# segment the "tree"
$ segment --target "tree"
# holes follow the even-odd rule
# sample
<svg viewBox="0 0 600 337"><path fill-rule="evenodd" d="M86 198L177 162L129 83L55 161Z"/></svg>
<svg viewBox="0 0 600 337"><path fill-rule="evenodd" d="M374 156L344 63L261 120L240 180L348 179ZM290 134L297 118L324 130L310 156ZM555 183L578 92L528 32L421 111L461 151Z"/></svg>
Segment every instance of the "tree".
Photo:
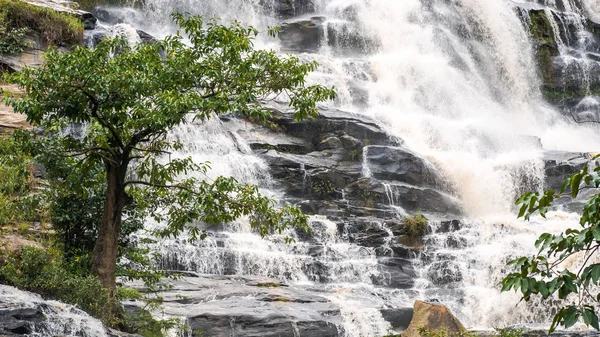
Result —
<svg viewBox="0 0 600 337"><path fill-rule="evenodd" d="M550 334L560 325L569 328L582 318L585 324L594 328L600 330L596 305L600 302L600 292L597 287L600 281L600 261L597 256L600 249L600 193L595 193L586 200L580 219L580 228L574 228L558 234L543 233L534 244L539 250L535 256L521 257L507 263L517 270L506 276L502 282L502 291L519 290L523 293L523 300L528 301L534 296L539 296L543 299L557 298L565 304L554 317L550 330ZM520 197L515 203L521 207L518 216L529 220L532 215L539 212L540 216L545 216L555 199L567 195L574 199L578 197L583 189L597 189L600 185L600 166L593 169L586 165L582 170L566 179L560 191L549 190L542 193L529 192ZM573 271L562 264L569 259L577 259L579 264Z"/></svg>
<svg viewBox="0 0 600 337"><path fill-rule="evenodd" d="M303 64L297 57L277 55L274 51L254 50L252 41L258 34L257 29L242 27L238 22L222 26L216 19L205 21L201 17L174 14L173 18L184 30L157 43L130 46L122 39L104 40L93 50L77 47L65 54L51 48L46 54L44 65L38 68L28 68L5 78L25 89L27 95L22 98L7 96L3 99L17 111L26 115L29 123L44 129L44 151L58 158L73 158L84 178L100 164L106 188L101 222L92 255L91 268L114 298L116 290L115 272L124 208L133 204L146 215L167 224L157 235L170 236L187 229L193 238L202 238L207 235L189 223L197 221L213 224L231 221L241 216L249 216L252 226L262 235L292 227L306 228L306 216L295 206L275 207L274 201L260 194L256 186L241 184L232 178L222 177L214 180L185 177L191 171L207 172L209 163L196 163L190 158L163 161L162 156L183 145L166 138L170 130L193 119L205 120L219 114L236 113L266 122L271 113L258 101L286 94L297 119L309 118L319 114L315 103L335 98L334 88L305 84L306 75L317 67L316 63ZM79 136L64 131L68 125L81 125L84 130ZM190 44L186 46L184 34Z"/></svg>

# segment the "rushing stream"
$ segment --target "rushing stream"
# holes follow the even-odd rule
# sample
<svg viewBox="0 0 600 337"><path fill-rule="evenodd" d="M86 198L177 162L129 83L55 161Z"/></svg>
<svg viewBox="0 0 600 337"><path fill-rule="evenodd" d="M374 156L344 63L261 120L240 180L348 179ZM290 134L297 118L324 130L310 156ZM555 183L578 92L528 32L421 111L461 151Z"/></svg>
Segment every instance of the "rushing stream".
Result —
<svg viewBox="0 0 600 337"><path fill-rule="evenodd" d="M320 295L338 307L342 318L335 329L343 336L380 336L386 334L391 324L382 317L381 309L412 307L414 299L437 300L451 308L467 327L489 328L521 323L546 325L556 308L550 303L518 304L519 295L499 292L499 283L507 271L505 264L511 257L534 252L533 242L540 233L561 231L577 223L577 215L560 210L551 213L547 221L518 222L512 208L515 197L523 191L544 189L544 150L583 152L600 149L600 132L592 125L578 125L544 100L540 92L541 80L536 71L535 50L527 19L531 10L544 10L552 26L560 54L569 71L586 86L595 73L598 45L584 26L584 19L600 17L598 1L556 0L515 2L508 0L316 0L314 12L290 19L322 25L323 36L317 48L294 49L284 42L262 36L256 43L257 47L290 51L307 60L317 60L321 66L309 81L336 86L340 97L328 108L340 108L349 116L365 116L377 122L390 136L402 139L405 147L432 164L444 179L445 191L462 203L462 224L449 232L440 221L455 219L438 214L431 217L432 232L425 240L423 250L408 255L416 276L412 287L381 286L379 279L388 277L379 265L379 250L349 241L349 234L325 216L312 217L313 239L286 245L280 236L263 239L252 233L244 219L213 231L206 240L192 245L184 239L162 241L157 245L164 268L193 271L201 274L270 277L313 295ZM239 128L235 132L216 119L206 123L191 124L176 130L172 136L185 143L183 154L212 163L211 176L230 175L243 182L259 184L265 193L283 199L284 191L274 183L265 160L256 156ZM220 17L223 21L238 20L262 29L283 22L274 9L279 0L146 0L143 9L101 7L95 10L113 24L121 21L120 29L131 32L132 26L159 37L175 31L167 15L173 10ZM578 102L579 111L589 118L600 103L592 95ZM399 216L410 213L394 202L394 190L386 190L390 206L395 206ZM371 165L365 152L362 173L369 177Z"/></svg>

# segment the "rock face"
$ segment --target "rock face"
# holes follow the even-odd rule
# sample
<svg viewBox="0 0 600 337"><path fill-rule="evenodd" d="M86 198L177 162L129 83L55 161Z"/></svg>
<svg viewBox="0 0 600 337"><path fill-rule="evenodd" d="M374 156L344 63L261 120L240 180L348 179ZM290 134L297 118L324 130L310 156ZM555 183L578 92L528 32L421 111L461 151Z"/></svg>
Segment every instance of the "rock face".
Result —
<svg viewBox="0 0 600 337"><path fill-rule="evenodd" d="M402 139L390 138L376 122L367 118L331 110L323 110L320 117L299 122L293 121L293 115L279 106L271 106L273 113L272 123L275 127L270 129L238 119L225 118L224 124L231 130L238 133L269 164L272 176L289 199L301 202L303 210L311 214L325 215L333 219L345 219L346 225L351 227L355 221L346 219L353 217L379 218L383 224L384 220L398 219L399 208L412 212L420 211L430 214L457 215L461 213L461 204L443 189L443 178L431 163L413 153L404 146Z"/></svg>
<svg viewBox="0 0 600 337"><path fill-rule="evenodd" d="M433 304L420 301L415 301L414 308L414 313L411 321L406 331L402 333L402 337L421 337L417 330L421 327L423 327L430 331L436 331L440 329L446 329L449 335L454 335L454 334L465 330L465 329L461 322L443 305Z"/></svg>
<svg viewBox="0 0 600 337"><path fill-rule="evenodd" d="M597 96L600 92L600 25L590 17L580 1L573 2L576 8L569 12L560 0L551 5L517 5L517 10L521 15L521 19L528 29L535 45L535 57L538 68L538 72L543 82L541 88L545 97L549 102L562 109L568 117L572 117L579 121L600 120L596 109L586 109L588 98Z"/></svg>
<svg viewBox="0 0 600 337"><path fill-rule="evenodd" d="M165 314L186 317L189 327L194 331L203 332L208 336L220 337L235 336L267 336L271 337L288 336L311 336L336 337L340 335L341 320L339 307L327 299L314 292L289 287L272 279L256 277L195 275L182 278L172 282L173 288L162 294ZM185 294L184 299L180 294ZM129 304L135 306L135 302Z"/></svg>

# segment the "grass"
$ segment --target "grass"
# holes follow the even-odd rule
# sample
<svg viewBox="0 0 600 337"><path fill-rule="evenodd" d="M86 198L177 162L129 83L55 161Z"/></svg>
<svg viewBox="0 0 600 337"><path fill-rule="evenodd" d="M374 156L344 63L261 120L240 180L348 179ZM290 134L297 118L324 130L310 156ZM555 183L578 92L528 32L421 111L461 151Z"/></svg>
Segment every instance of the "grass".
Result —
<svg viewBox="0 0 600 337"><path fill-rule="evenodd" d="M68 47L82 44L84 26L80 19L70 14L56 11L52 9L44 7L32 5L20 0L0 0L0 16L8 29L21 29L26 28L39 34L47 44L52 45L64 46Z"/></svg>

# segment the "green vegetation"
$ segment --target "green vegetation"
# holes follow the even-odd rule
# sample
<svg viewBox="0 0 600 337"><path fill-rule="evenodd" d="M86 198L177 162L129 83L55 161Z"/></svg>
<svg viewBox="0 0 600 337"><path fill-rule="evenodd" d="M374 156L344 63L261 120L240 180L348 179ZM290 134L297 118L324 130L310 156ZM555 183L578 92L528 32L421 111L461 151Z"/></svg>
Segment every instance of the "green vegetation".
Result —
<svg viewBox="0 0 600 337"><path fill-rule="evenodd" d="M522 292L523 300L528 301L535 297L554 300L557 296L565 304L555 316L549 331L554 331L559 325L569 328L580 319L587 325L600 330L595 303L600 300L600 294L597 287L600 283L600 265L594 257L600 249L600 192L589 196L580 219L580 228L573 228L558 234L543 233L534 244L539 250L536 255L520 257L507 263L515 270L502 280L502 291L513 290ZM520 197L515 203L521 207L518 216L528 220L535 213L545 216L555 199L567 195L576 199L582 189L597 189L600 185L600 167L592 168L586 166L579 172L574 174L565 181L560 191L549 190L542 193L529 192ZM573 263L575 258L581 263ZM571 261L567 264L563 264L567 260Z"/></svg>
<svg viewBox="0 0 600 337"><path fill-rule="evenodd" d="M271 288L274 287L280 287L281 285L281 284L273 282L268 282L264 283L257 283L256 286L259 287Z"/></svg>
<svg viewBox="0 0 600 337"><path fill-rule="evenodd" d="M404 226L402 242L408 246L419 247L422 245L422 241L423 237L427 234L428 230L428 221L421 213L416 215L407 217L402 220L402 223Z"/></svg>
<svg viewBox="0 0 600 337"><path fill-rule="evenodd" d="M74 16L66 13L61 13L49 8L29 4L21 0L0 0L0 27L4 27L7 32L12 32L13 37L6 41L12 41L10 50L18 52L19 48L24 48L22 38L26 30L30 30L37 33L50 45L56 45L69 47L81 44L83 40L83 33L84 27L82 22ZM0 41L0 46L5 39L4 36ZM14 42L16 38L17 43Z"/></svg>
<svg viewBox="0 0 600 337"><path fill-rule="evenodd" d="M530 18L530 26L529 26L531 34L537 39L546 43L555 44L554 33L550 22L543 10L530 10L529 14Z"/></svg>
<svg viewBox="0 0 600 337"><path fill-rule="evenodd" d="M423 337L479 337L482 335L477 332L464 330L459 332L449 332L448 329L443 328L435 330L431 330L422 326L417 329L417 332ZM525 330L524 328L507 327L503 328L495 328L495 332L492 336L501 337L523 337ZM402 335L388 335L387 337L399 337Z"/></svg>
<svg viewBox="0 0 600 337"><path fill-rule="evenodd" d="M0 55L5 54L18 54L24 51L29 45L28 41L25 38L28 28L9 28L5 22L5 18L0 14Z"/></svg>
<svg viewBox="0 0 600 337"><path fill-rule="evenodd" d="M406 227L407 235L414 238L420 238L427 234L428 228L428 222L426 218L420 214L415 215L407 217L403 219L403 223Z"/></svg>
<svg viewBox="0 0 600 337"><path fill-rule="evenodd" d="M22 225L26 222L40 221L44 220L45 216L44 212L40 211L40 200L34 192L34 179L32 174L33 166L33 159L29 153L21 151L14 139L0 135L0 226L10 225L16 227Z"/></svg>
<svg viewBox="0 0 600 337"><path fill-rule="evenodd" d="M446 328L442 328L435 330L431 330L422 326L417 328L417 332L418 332L420 336L425 337L478 337L480 336L477 332L467 331L469 330L464 330L457 332L451 332Z"/></svg>
<svg viewBox="0 0 600 337"><path fill-rule="evenodd" d="M312 184L312 187L313 191L319 198L323 199L331 195L336 192L335 186L334 183L328 180L320 180Z"/></svg>

